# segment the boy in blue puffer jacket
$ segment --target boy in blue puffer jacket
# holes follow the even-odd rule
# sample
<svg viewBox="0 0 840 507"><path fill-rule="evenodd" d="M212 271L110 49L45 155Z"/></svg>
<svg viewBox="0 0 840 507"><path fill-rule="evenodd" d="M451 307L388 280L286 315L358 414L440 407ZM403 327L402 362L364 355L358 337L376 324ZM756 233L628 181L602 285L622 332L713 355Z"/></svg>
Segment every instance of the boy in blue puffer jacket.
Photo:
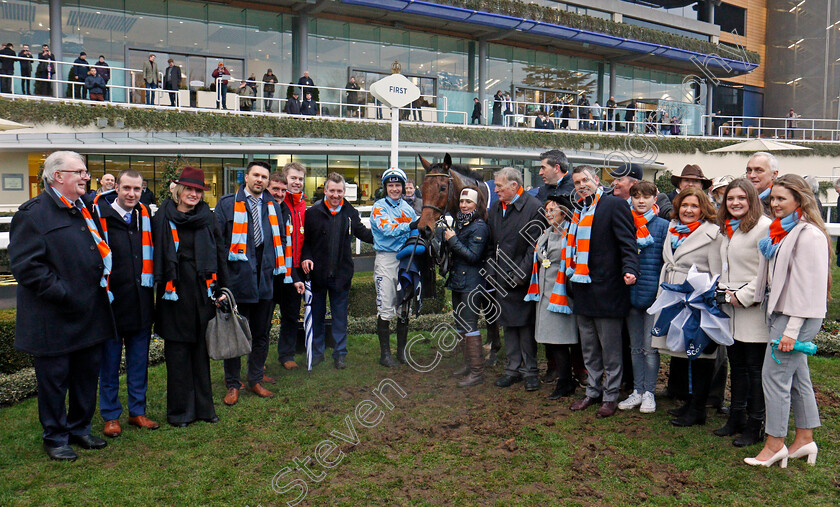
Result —
<svg viewBox="0 0 840 507"><path fill-rule="evenodd" d="M635 284L631 286L631 301L632 307L626 319L630 339L631 353L634 381L634 392L617 406L624 411L640 406L640 413L655 413L656 405L654 395L659 366L659 352L651 346L651 332L655 319L654 315L648 315L646 311L656 299L660 274L663 264L663 246L668 230L669 222L657 216L659 210L655 203L658 191L655 185L648 181L639 181L630 188L632 211L637 233L637 245L639 252L640 275Z"/></svg>

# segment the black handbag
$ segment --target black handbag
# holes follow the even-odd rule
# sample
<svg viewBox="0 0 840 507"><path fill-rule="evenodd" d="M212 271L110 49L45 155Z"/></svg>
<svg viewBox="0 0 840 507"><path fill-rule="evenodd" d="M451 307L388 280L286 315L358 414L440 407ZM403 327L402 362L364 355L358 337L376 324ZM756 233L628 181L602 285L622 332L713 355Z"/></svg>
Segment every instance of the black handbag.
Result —
<svg viewBox="0 0 840 507"><path fill-rule="evenodd" d="M206 341L209 358L216 360L230 359L250 354L252 347L252 339L248 319L240 315L232 292L226 288L221 288L220 293L226 295L227 299L222 306L216 308L216 315L208 324L206 332Z"/></svg>

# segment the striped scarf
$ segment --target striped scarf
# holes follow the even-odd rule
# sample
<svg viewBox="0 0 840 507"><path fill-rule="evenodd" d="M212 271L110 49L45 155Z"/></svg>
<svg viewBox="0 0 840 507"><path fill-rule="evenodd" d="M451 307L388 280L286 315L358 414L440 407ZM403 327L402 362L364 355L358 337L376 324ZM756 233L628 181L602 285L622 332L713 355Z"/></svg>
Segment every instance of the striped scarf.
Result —
<svg viewBox="0 0 840 507"><path fill-rule="evenodd" d="M247 261L247 240L248 224L250 220L246 202L238 199L238 193L234 205L234 217L228 261ZM280 235L280 229L275 207L272 202L268 207L268 216L271 227L274 251L275 255L275 267L273 271L273 275L279 275L286 272L283 249L284 245Z"/></svg>
<svg viewBox="0 0 840 507"><path fill-rule="evenodd" d="M637 229L637 248L642 249L653 244L654 240L647 227L647 224L657 216L659 209L655 203L652 208L642 214L638 213L635 209L631 209L633 216L635 225Z"/></svg>
<svg viewBox="0 0 840 507"><path fill-rule="evenodd" d="M772 259L776 253L781 242L786 236L798 223L802 216L802 212L801 208L797 208L793 213L781 218L775 218L770 226L768 236L759 241L759 249L764 256L768 259Z"/></svg>
<svg viewBox="0 0 840 507"><path fill-rule="evenodd" d="M567 276L566 270L570 260L569 253L571 249L569 247L570 235L568 234L569 224L565 222L562 233L564 245L561 249L560 261L556 278L549 301L547 308L548 310L556 313L571 314L572 312L566 290ZM526 301L540 301L540 293L538 281L539 263L537 249L535 248L532 270L528 291L524 299Z"/></svg>
<svg viewBox="0 0 840 507"><path fill-rule="evenodd" d="M164 300L177 301L179 298L175 287L174 280L167 280L165 288L165 292L162 297ZM179 238L176 225L171 221L169 221L175 252L177 253L179 246ZM207 294L209 299L213 297L213 291L212 289L217 279L217 273L212 273L211 277L206 280Z"/></svg>
<svg viewBox="0 0 840 507"><path fill-rule="evenodd" d="M284 251L285 263L285 275L283 283L293 283L292 273L293 265L293 254L292 239L293 229L291 215L287 220L285 225L286 231L286 242Z"/></svg>
<svg viewBox="0 0 840 507"><path fill-rule="evenodd" d="M737 229L738 230L741 219L730 218L725 220L724 225L725 223L725 228L728 238L731 239Z"/></svg>
<svg viewBox="0 0 840 507"><path fill-rule="evenodd" d="M102 238L96 228L96 224L87 207L82 206L80 210L85 220L87 227L100 254L103 261L104 267L103 273L99 284L106 289L110 303L114 297L109 287L109 278L112 268L112 255L111 250L107 243ZM69 200L62 195L56 194L65 205L71 209L75 207Z"/></svg>
<svg viewBox="0 0 840 507"><path fill-rule="evenodd" d="M151 220L148 210L144 204L140 203L141 220L140 224L142 251L141 286L150 288L154 285L153 262L153 252L154 250L151 229ZM99 201L102 196L116 191L112 190L95 196L93 203L96 207L103 233L105 242L109 244L109 236L107 222L103 213L102 206Z"/></svg>
<svg viewBox="0 0 840 507"><path fill-rule="evenodd" d="M685 239L701 225L704 221L698 220L687 225L680 222L668 230L672 234L671 241L672 249L675 250L683 243Z"/></svg>
<svg viewBox="0 0 840 507"><path fill-rule="evenodd" d="M331 208L327 200L325 198L324 203L326 207L331 214L333 216L337 215L340 211L342 207L344 204L344 200L343 198L341 202L335 209Z"/></svg>
<svg viewBox="0 0 840 507"><path fill-rule="evenodd" d="M523 193L524 188L521 185L518 189L516 194L513 199L510 203L506 203L503 201L501 201L501 204L503 212L503 218L506 214L506 210L508 206L513 204Z"/></svg>
<svg viewBox="0 0 840 507"><path fill-rule="evenodd" d="M567 256L572 262L566 266L567 275L571 275L570 280L577 283L591 283L588 264L592 226L597 205L603 193L603 188L599 187L591 203L582 209L575 211L568 233L569 237L567 245Z"/></svg>
<svg viewBox="0 0 840 507"><path fill-rule="evenodd" d="M771 185L766 189L759 194L759 199L762 200L766 198L770 195L772 188L772 182Z"/></svg>

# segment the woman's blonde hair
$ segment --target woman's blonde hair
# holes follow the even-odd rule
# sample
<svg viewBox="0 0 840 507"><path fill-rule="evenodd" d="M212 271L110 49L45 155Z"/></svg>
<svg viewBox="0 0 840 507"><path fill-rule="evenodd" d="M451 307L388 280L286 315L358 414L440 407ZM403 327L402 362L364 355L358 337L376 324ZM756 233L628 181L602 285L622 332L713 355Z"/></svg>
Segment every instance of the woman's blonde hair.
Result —
<svg viewBox="0 0 840 507"><path fill-rule="evenodd" d="M180 204L181 196L184 190L186 190L187 186L180 184L176 183L173 191L172 192L172 200L176 205ZM199 189L203 194L204 191Z"/></svg>

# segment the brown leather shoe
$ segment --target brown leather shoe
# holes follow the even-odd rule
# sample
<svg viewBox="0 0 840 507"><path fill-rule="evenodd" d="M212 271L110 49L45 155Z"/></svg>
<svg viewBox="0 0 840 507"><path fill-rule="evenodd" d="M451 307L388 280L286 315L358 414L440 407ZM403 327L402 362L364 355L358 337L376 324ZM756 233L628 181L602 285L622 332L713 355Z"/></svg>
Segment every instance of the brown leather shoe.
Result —
<svg viewBox="0 0 840 507"><path fill-rule="evenodd" d="M237 403L239 395L239 389L235 388L229 388L225 397L223 401L226 405L231 406Z"/></svg>
<svg viewBox="0 0 840 507"><path fill-rule="evenodd" d="M293 370L298 368L298 364L293 360L291 360L283 363L284 368L288 370Z"/></svg>
<svg viewBox="0 0 840 507"><path fill-rule="evenodd" d="M272 377L270 377L264 374L263 376L262 383L270 384L274 384L276 383L276 379Z"/></svg>
<svg viewBox="0 0 840 507"><path fill-rule="evenodd" d="M617 407L617 402L604 402L598 410L596 414L598 418L604 418L609 417L615 414Z"/></svg>
<svg viewBox="0 0 840 507"><path fill-rule="evenodd" d="M253 386L249 388L251 392L262 398L271 398L275 395L273 393L265 388L259 383L258 383Z"/></svg>
<svg viewBox="0 0 840 507"><path fill-rule="evenodd" d="M144 415L129 417L129 424L137 427L152 430L159 429L159 424L151 420Z"/></svg>
<svg viewBox="0 0 840 507"><path fill-rule="evenodd" d="M121 428L118 420L110 420L105 422L103 433L108 437L114 438L121 435Z"/></svg>
<svg viewBox="0 0 840 507"><path fill-rule="evenodd" d="M580 411L585 409L599 402L600 400L596 398L592 398L588 396L575 402L570 406L570 410L575 411Z"/></svg>

